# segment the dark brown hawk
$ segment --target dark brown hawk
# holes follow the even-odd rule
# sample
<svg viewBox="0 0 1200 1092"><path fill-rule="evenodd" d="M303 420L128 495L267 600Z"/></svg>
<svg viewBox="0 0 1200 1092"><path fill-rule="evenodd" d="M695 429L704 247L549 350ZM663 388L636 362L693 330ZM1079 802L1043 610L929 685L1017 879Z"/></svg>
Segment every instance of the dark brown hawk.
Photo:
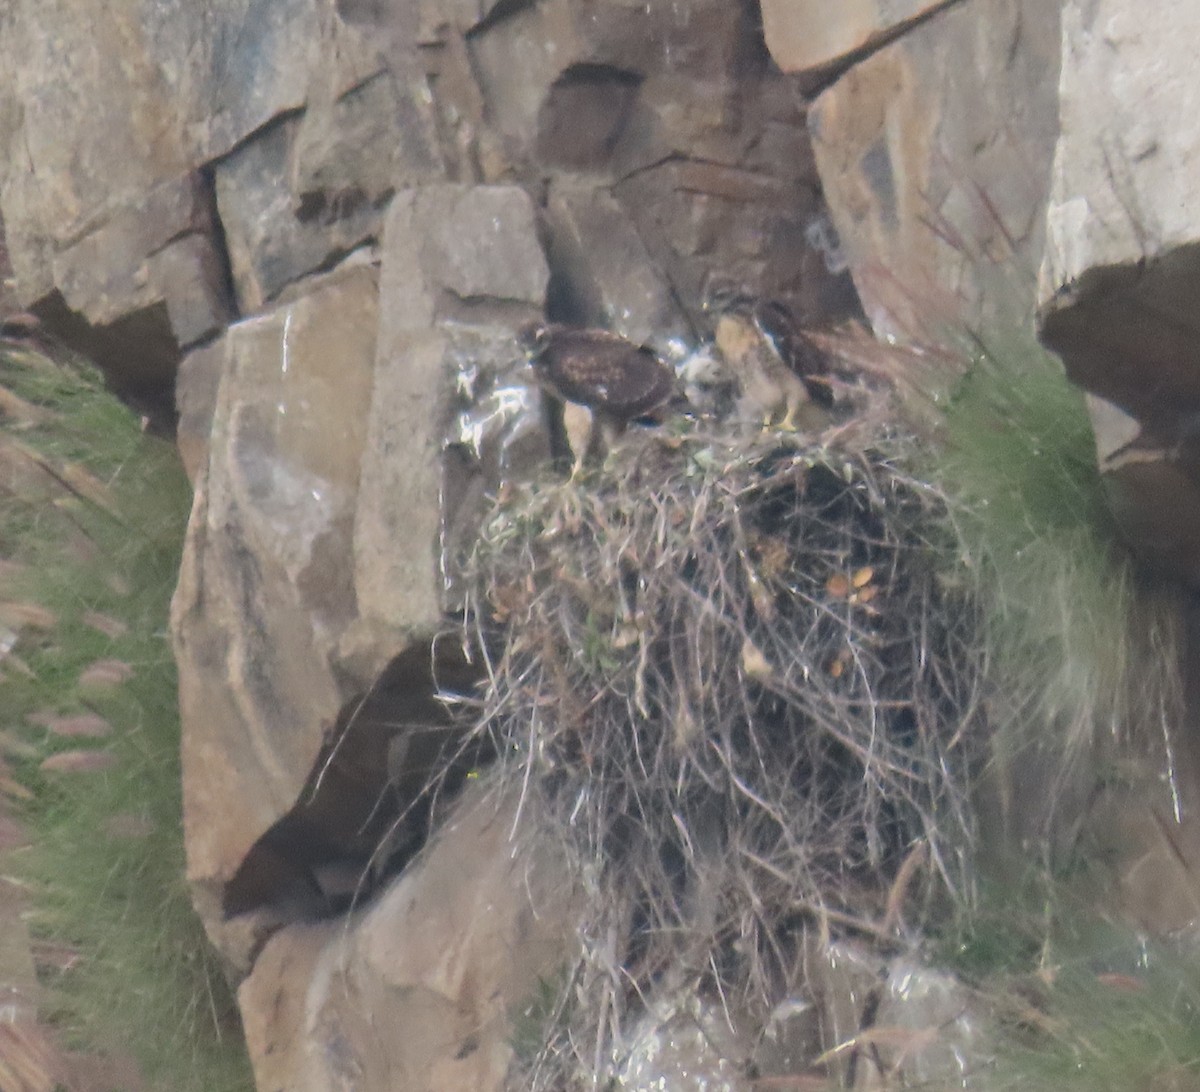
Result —
<svg viewBox="0 0 1200 1092"><path fill-rule="evenodd" d="M824 376L828 366L824 356L796 324L790 312L781 304L722 288L710 295L704 307L714 318L714 341L727 365L738 381L745 405L767 425L773 424L780 411L784 414L777 427L794 430L799 413L818 425L828 422L824 412L832 405L832 392ZM814 408L803 414L806 406Z"/></svg>
<svg viewBox="0 0 1200 1092"><path fill-rule="evenodd" d="M564 420L578 468L585 456L597 454L604 439L620 435L632 420L654 413L669 400L674 390L675 373L653 350L606 330L537 322L525 326L519 334L541 388L570 406L585 408L587 440L575 435L578 414L564 412Z"/></svg>

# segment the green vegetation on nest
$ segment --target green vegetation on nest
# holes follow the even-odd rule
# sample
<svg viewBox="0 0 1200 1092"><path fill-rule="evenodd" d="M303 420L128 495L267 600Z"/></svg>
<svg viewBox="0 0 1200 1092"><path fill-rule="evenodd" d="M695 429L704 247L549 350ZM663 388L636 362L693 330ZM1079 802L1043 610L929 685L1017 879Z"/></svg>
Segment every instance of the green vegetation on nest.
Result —
<svg viewBox="0 0 1200 1092"><path fill-rule="evenodd" d="M170 444L144 434L132 413L104 390L97 375L84 367L56 365L31 353L0 356L0 385L20 399L0 436L0 556L21 566L6 574L0 600L19 604L8 628L19 636L11 655L0 663L4 734L24 745L10 763L32 794L24 809L33 845L9 860L34 891L34 936L62 953L67 966L50 980L55 1021L76 1046L134 1054L154 1088L238 1091L252 1086L231 997L190 904L184 878L176 678L166 625L189 505L189 490ZM77 738L52 730L54 716L100 715L114 730L103 738ZM43 768L46 757L102 751L112 760L108 769L68 772ZM98 683L80 679L96 662L108 662ZM49 614L29 618L34 605Z"/></svg>

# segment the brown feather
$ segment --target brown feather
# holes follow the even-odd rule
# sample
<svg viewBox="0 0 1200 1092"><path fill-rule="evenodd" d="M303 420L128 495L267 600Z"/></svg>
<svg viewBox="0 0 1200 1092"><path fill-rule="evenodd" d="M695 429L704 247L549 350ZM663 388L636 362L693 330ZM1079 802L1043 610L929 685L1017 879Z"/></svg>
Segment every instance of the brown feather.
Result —
<svg viewBox="0 0 1200 1092"><path fill-rule="evenodd" d="M661 407L671 396L675 373L652 350L605 330L546 324L525 331L521 334L540 384L560 399L585 406L621 425Z"/></svg>

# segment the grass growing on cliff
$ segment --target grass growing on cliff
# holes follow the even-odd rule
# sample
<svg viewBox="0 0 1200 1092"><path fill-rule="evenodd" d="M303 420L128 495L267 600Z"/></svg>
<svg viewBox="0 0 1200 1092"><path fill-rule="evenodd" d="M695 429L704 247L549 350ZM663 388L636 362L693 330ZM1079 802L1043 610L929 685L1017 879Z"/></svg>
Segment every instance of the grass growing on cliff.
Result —
<svg viewBox="0 0 1200 1092"><path fill-rule="evenodd" d="M1095 710L1101 717L1122 705L1121 636L1128 608L1128 574L1113 549L1113 530L1095 463L1094 444L1081 393L1070 386L1057 363L1035 348L1004 363L980 351L947 408L947 439L934 471L958 500L958 527L964 552L979 575L979 591L991 605L989 635L1005 676L1023 680L1016 696L1025 715L1049 722L1078 709Z"/></svg>
<svg viewBox="0 0 1200 1092"><path fill-rule="evenodd" d="M1196 1087L1200 1074L1200 966L1189 941L1153 940L1103 918L1092 903L1082 903L1061 885L1050 896L1051 905L1006 889L988 894L982 911L932 950L941 965L954 968L971 992L975 1012L987 1028L984 1034L988 1049L967 1060L968 1086L984 1092L1178 1092Z"/></svg>
<svg viewBox="0 0 1200 1092"><path fill-rule="evenodd" d="M980 606L991 687L997 696L990 709L994 761L1003 768L1018 762L1044 770L1046 788L1074 807L1096 769L1132 743L1169 763L1168 725L1178 720L1178 620L1150 580L1139 574L1109 514L1082 392L1068 383L1060 363L1036 344L1013 344L996 353L977 345L966 373L945 409L944 442L935 450L928 472L948 497L957 547L966 563L961 575ZM1054 840L1054 804L1047 800L1044 837Z"/></svg>
<svg viewBox="0 0 1200 1092"><path fill-rule="evenodd" d="M975 344L968 369L945 409L943 438L929 469L947 495L971 596L980 604L981 636L988 660L993 785L1016 793L1008 803L1017 813L1007 837L1027 837L1024 876L1019 884L983 882L978 905L934 949L971 984L981 1009L995 1019L992 1059L977 1059L973 1084L985 1092L1072 1090L1102 1092L1193 1087L1200 1076L1200 1003L1195 956L1150 942L1108 919L1119 907L1097 905L1096 894L1113 886L1104 860L1088 860L1078 834L1089 829L1088 798L1113 765L1133 758L1173 784L1175 739L1182 715L1179 673L1181 634L1173 589L1139 572L1110 515L1082 393L1067 381L1060 363L1037 345L1016 340L995 350Z"/></svg>
<svg viewBox="0 0 1200 1092"><path fill-rule="evenodd" d="M143 434L135 417L105 391L92 371L23 351L0 356L0 386L8 392L0 444L0 555L5 559L0 614L12 645L0 666L1 729L13 748L8 761L32 795L22 807L34 844L13 856L12 865L31 886L36 911L32 924L53 1018L69 1046L134 1055L153 1088L238 1091L252 1086L228 988L209 951L184 883L176 681L166 628L189 503L187 484L169 444Z"/></svg>

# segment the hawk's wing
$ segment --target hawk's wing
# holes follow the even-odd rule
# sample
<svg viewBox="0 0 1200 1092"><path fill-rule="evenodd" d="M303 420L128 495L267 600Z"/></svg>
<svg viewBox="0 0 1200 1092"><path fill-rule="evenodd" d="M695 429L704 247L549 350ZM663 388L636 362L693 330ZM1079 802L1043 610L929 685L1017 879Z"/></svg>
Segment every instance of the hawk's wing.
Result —
<svg viewBox="0 0 1200 1092"><path fill-rule="evenodd" d="M824 354L796 324L790 312L782 305L773 301L760 301L754 309L754 320L764 338L781 361L803 381L810 397L819 404L829 407L833 400L830 386L820 378L828 372L828 363Z"/></svg>
<svg viewBox="0 0 1200 1092"><path fill-rule="evenodd" d="M653 351L607 331L556 326L550 328L547 340L534 362L542 382L560 397L627 420L657 408L671 395L674 373Z"/></svg>

